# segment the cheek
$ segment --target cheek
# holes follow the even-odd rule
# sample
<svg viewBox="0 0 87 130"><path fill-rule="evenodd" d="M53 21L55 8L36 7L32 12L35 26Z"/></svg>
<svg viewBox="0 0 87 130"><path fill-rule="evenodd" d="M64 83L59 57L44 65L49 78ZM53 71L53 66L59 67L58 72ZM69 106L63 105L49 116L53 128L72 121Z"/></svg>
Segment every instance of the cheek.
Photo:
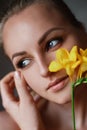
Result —
<svg viewBox="0 0 87 130"><path fill-rule="evenodd" d="M40 80L41 82L41 76L39 74L38 69L35 69L31 67L31 68L24 70L22 73L27 83L32 89L36 91L38 89L39 89L40 85L41 85ZM38 88L37 87L38 85Z"/></svg>

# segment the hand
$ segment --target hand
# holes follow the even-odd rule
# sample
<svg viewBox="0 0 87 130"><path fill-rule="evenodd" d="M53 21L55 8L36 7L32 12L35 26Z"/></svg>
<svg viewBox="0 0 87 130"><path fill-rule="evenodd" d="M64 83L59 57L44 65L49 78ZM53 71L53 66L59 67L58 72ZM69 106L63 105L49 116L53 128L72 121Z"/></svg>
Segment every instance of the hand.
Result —
<svg viewBox="0 0 87 130"><path fill-rule="evenodd" d="M19 126L21 129L22 130L44 130L43 124L38 110L35 102L33 99L33 98L30 93L27 85L22 75L21 76L19 72L12 72L9 74L0 81L1 93L3 105L8 113L10 114ZM20 98L15 97L14 94L14 86L16 87L19 97Z"/></svg>

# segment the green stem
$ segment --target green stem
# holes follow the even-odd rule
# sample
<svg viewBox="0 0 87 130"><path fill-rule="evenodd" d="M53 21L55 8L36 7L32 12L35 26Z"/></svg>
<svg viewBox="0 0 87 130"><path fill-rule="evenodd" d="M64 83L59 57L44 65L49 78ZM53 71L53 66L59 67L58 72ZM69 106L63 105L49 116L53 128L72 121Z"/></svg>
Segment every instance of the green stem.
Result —
<svg viewBox="0 0 87 130"><path fill-rule="evenodd" d="M72 84L72 113L73 125L74 130L76 130L76 126L75 117L75 109L74 96L74 88L77 87L83 83L86 83L87 85L87 78L80 78L73 83Z"/></svg>
<svg viewBox="0 0 87 130"><path fill-rule="evenodd" d="M76 130L75 117L75 111L74 107L75 109L74 104L74 86L72 86L72 113L73 125L74 130Z"/></svg>

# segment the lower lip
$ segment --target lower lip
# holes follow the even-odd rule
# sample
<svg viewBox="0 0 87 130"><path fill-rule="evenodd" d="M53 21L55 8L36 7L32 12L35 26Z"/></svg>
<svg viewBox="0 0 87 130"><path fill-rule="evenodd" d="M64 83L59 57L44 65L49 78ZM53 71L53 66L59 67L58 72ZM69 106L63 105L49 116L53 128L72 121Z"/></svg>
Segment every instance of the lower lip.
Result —
<svg viewBox="0 0 87 130"><path fill-rule="evenodd" d="M50 91L55 92L59 91L64 88L67 83L69 79L68 77L66 78L57 84L53 86L50 88L49 89Z"/></svg>

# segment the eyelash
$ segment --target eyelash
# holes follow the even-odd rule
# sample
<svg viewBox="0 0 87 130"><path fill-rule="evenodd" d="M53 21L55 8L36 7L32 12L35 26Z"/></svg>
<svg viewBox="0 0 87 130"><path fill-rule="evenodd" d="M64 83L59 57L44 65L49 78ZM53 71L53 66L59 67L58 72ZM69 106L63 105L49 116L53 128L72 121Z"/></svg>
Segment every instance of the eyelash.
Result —
<svg viewBox="0 0 87 130"><path fill-rule="evenodd" d="M63 42L63 38L61 37L55 37L57 38L53 38L46 43L45 50L48 51L51 49L52 49L58 45L59 45ZM22 59L16 64L17 68L20 68L21 69L26 67L29 63L30 62L32 62L30 60L32 59L24 58ZM52 45L49 44L52 42ZM56 44L55 42L56 40ZM27 64L26 62L27 60ZM53 46L53 44L54 44L54 45ZM23 65L23 63L24 63L24 64Z"/></svg>
<svg viewBox="0 0 87 130"><path fill-rule="evenodd" d="M17 68L25 68L29 63L31 59L25 58L26 59L22 59L16 64ZM27 64L26 62L27 60ZM23 65L23 63L24 63L24 64Z"/></svg>
<svg viewBox="0 0 87 130"><path fill-rule="evenodd" d="M58 45L59 45L63 42L63 38L61 37L58 37L54 38L47 42L45 49L46 47L46 51L50 51L48 50L52 49ZM55 42L56 40L56 44ZM52 43L52 44L51 45L51 43ZM53 44L54 44L54 45L53 46Z"/></svg>

